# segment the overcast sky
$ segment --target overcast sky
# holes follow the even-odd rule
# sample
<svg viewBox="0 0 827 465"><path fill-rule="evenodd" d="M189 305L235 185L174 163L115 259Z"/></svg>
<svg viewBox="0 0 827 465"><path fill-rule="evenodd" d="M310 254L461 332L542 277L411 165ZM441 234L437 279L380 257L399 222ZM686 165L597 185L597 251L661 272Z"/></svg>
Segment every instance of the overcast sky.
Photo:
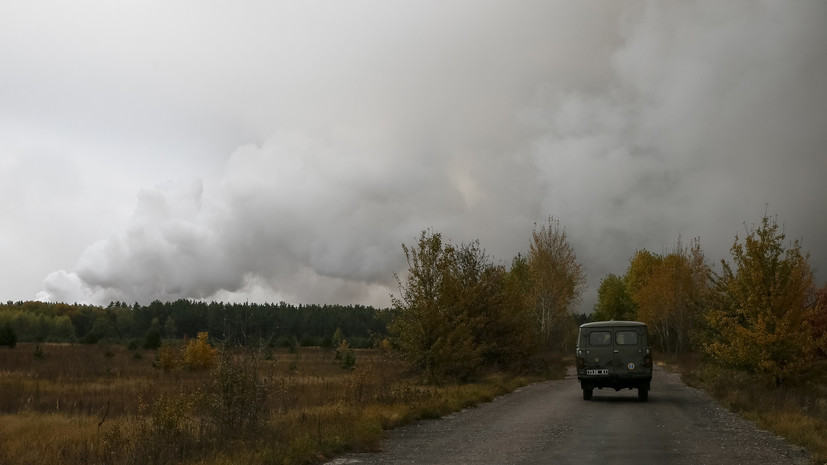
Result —
<svg viewBox="0 0 827 465"><path fill-rule="evenodd" d="M457 244L477 239L496 262L508 265L518 252L526 253L532 228L552 216L561 222L587 272L589 287L579 311L590 312L601 277L623 273L638 248L660 253L698 236L710 265L728 258L732 241L765 214L777 215L789 239L802 239L821 284L827 279L827 7L824 1L598 1L224 1L10 1L0 5L0 301L37 299L100 304L185 298L232 301L390 305L389 295L399 293L392 273L406 270L402 246L428 227Z"/></svg>

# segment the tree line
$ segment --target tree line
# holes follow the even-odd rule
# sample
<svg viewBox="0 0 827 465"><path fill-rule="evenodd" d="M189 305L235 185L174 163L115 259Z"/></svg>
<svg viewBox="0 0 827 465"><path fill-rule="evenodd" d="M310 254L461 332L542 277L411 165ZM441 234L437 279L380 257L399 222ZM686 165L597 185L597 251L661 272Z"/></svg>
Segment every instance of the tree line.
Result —
<svg viewBox="0 0 827 465"><path fill-rule="evenodd" d="M609 274L601 281L597 303L589 320L639 320L648 324L655 347L670 354L700 353L709 363L750 373L776 386L799 382L814 372L827 370L827 283L817 288L809 258L799 240L788 242L776 219L765 214L759 225L746 225L745 237L736 236L731 251L731 261L722 259L720 273L709 266L698 238L684 246L679 236L674 248L660 254L641 249L634 253L624 275ZM551 218L532 232L528 255L517 254L508 269L492 260L476 241L459 245L444 241L438 232L423 231L416 245L402 245L409 267L405 277L397 276L400 294L392 300L397 313L389 328L390 339L406 361L433 379L470 379L493 367L511 369L536 362L537 355L549 350L570 350L579 324L587 320L571 311L583 291L585 273L560 223Z"/></svg>
<svg viewBox="0 0 827 465"><path fill-rule="evenodd" d="M358 305L293 305L282 302L273 304L206 302L182 299L169 302L155 301L147 305L112 302L106 307L77 304L53 303L33 301L0 303L0 346L6 340L41 342L71 342L88 343L107 342L127 344L133 347L158 348L164 339L196 338L199 333L207 331L213 340L233 344L246 345L266 343L276 346L331 346L335 338L346 338L352 347L367 347L372 345L375 339L385 337L392 310Z"/></svg>
<svg viewBox="0 0 827 465"><path fill-rule="evenodd" d="M564 351L573 349L578 325L586 319L570 311L578 303L585 286L585 271L559 222L550 217L544 224L534 226L527 254L517 253L509 268L495 262L476 241L459 245L444 241L438 232L423 231L416 245L401 245L410 267L403 277L396 276L400 294L392 297L392 309L378 309L366 306L263 304L242 304L180 300L169 302L155 301L147 305L112 302L106 307L75 304L35 302L8 302L0 307L0 328L7 328L22 341L78 342L82 343L117 342L145 348L159 348L165 339L194 338L205 331L213 341L239 345L312 346L336 346L345 338L349 347L360 348L384 343L397 349L401 358L433 380L473 378L489 368L518 368L537 363L538 355L551 350Z"/></svg>
<svg viewBox="0 0 827 465"><path fill-rule="evenodd" d="M598 320L640 320L648 324L656 346L668 353L699 352L710 362L725 367L747 371L777 385L787 382L796 382L814 371L827 368L827 283L817 288L808 255L798 240L788 242L776 219L765 214L759 225L748 226L744 238L736 236L731 250L731 261L721 260L721 272L715 272L707 262L697 238L685 247L679 238L673 249L662 255L641 249L634 253L624 275L609 274L601 282L592 318Z"/></svg>
<svg viewBox="0 0 827 465"><path fill-rule="evenodd" d="M798 240L789 242L775 219L764 215L760 225L748 226L745 238L735 237L730 261L722 260L720 273L709 265L697 238L685 246L679 237L673 248L661 254L645 250L635 251L623 275L609 274L601 280L597 303L590 317L573 313L585 287L585 271L569 241L565 229L551 217L532 231L527 254L517 253L508 267L489 256L477 240L456 245L432 230L422 231L414 245L401 244L409 269L396 277L399 291L388 310L362 306L266 304L237 304L181 300L143 305L112 302L106 307L36 302L10 302L0 306L0 346L13 340L75 342L116 341L149 348L160 346L162 339L193 338L206 331L212 339L233 344L252 344L333 346L346 338L351 348L367 347L385 340L410 367L437 381L447 379L469 380L491 369L518 369L538 366L545 352L572 350L579 324L591 320L639 320L648 324L656 348L671 353L701 352L711 363L755 373L776 384L796 381L813 370L827 368L827 284L817 288L809 258Z"/></svg>

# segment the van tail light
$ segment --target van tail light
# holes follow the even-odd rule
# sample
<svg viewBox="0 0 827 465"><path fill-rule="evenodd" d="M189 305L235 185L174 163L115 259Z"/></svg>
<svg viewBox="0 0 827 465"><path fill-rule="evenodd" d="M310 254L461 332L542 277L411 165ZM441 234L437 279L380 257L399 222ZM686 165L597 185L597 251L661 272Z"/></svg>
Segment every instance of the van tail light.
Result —
<svg viewBox="0 0 827 465"><path fill-rule="evenodd" d="M585 362L584 358L580 357L577 357L576 360L576 364L577 368L584 368L585 366Z"/></svg>
<svg viewBox="0 0 827 465"><path fill-rule="evenodd" d="M652 368L653 364L653 361L651 353L647 353L644 357L644 363L645 367L650 368Z"/></svg>

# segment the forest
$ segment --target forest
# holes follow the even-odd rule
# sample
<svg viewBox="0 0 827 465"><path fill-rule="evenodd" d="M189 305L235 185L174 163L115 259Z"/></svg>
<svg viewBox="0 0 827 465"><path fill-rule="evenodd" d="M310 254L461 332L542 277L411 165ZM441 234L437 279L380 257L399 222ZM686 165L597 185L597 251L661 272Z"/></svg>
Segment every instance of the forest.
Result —
<svg viewBox="0 0 827 465"><path fill-rule="evenodd" d="M200 332L207 332L214 341L235 345L266 344L276 347L303 346L330 347L335 339L347 338L352 348L370 347L377 338L385 337L392 310L363 306L317 305L292 305L283 302L276 304L205 302L181 299L170 302L154 301L147 306L114 302L105 307L86 305L31 301L0 304L0 329L10 328L0 332L0 345L12 335L19 341L36 342L119 343L133 348L152 349L159 348L164 339L195 339Z"/></svg>

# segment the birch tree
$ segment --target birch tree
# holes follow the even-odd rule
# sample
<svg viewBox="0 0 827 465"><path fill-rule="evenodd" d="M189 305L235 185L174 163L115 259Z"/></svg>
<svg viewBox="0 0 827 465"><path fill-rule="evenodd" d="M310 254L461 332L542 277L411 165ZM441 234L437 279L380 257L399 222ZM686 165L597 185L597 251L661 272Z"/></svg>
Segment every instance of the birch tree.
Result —
<svg viewBox="0 0 827 465"><path fill-rule="evenodd" d="M531 278L530 300L535 328L542 342L546 347L564 350L570 345L573 322L571 315L571 307L578 302L585 288L586 274L583 266L578 261L574 250L568 239L565 229L560 227L559 221L549 217L546 223L533 230L528 257L528 262Z"/></svg>

